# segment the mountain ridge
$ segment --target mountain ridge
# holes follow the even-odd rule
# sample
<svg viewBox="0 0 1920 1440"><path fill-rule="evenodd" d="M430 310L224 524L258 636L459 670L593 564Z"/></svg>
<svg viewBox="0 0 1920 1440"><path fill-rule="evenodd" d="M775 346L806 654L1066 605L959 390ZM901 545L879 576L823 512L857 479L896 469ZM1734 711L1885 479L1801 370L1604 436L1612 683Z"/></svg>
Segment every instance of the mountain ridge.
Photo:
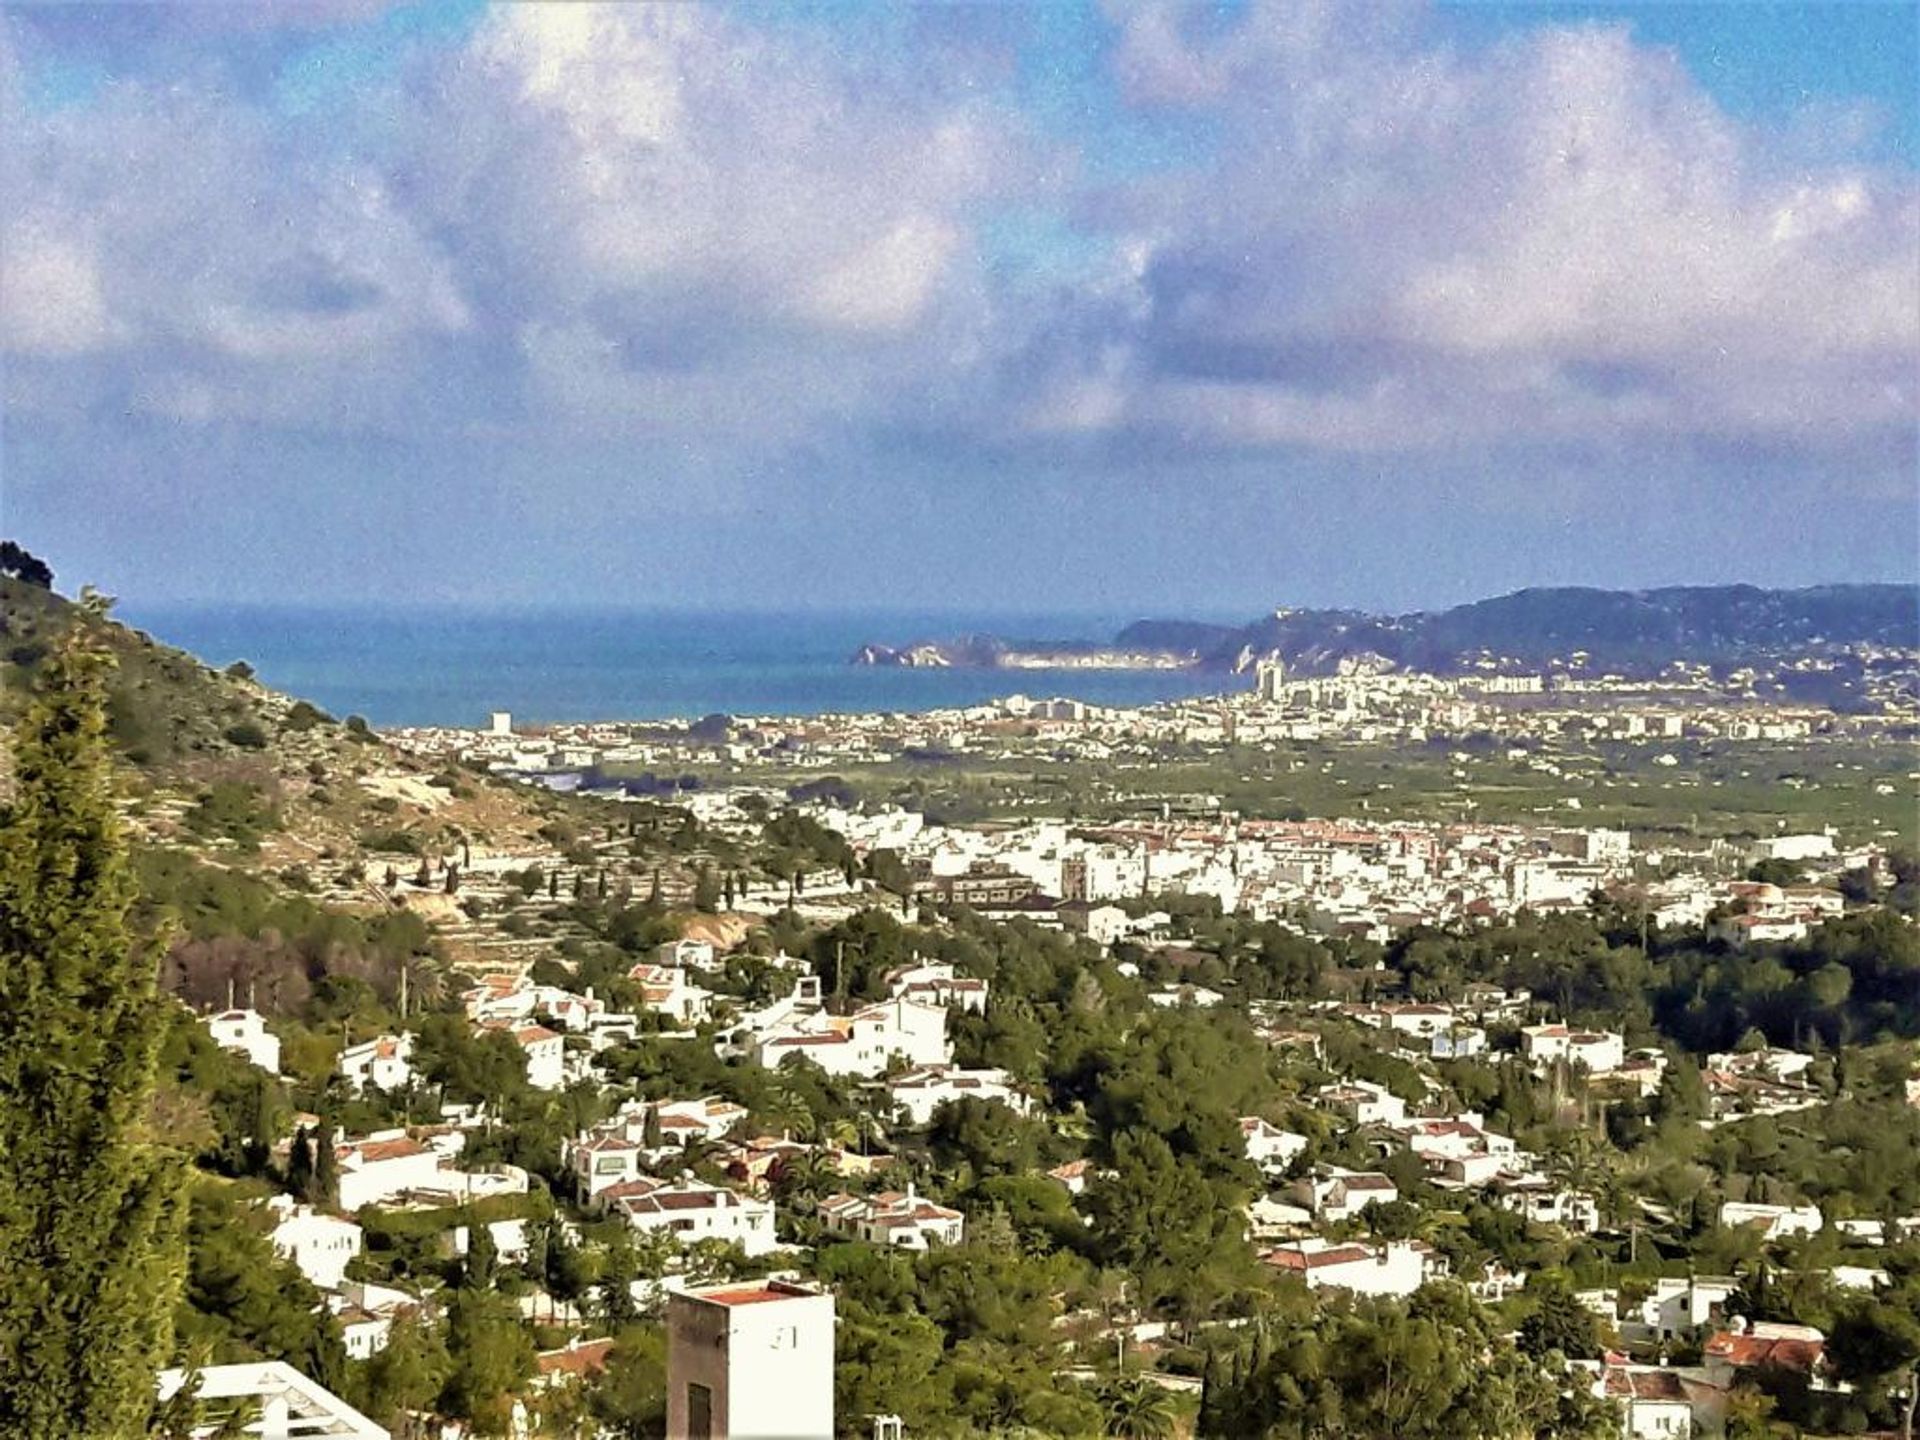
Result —
<svg viewBox="0 0 1920 1440"><path fill-rule="evenodd" d="M978 635L899 647L864 645L849 663L994 668L1038 668L1051 659L1067 669L1092 663L1178 665L1219 673L1237 673L1270 656L1305 674L1330 674L1357 668L1453 673L1550 667L1652 673L1675 663L1724 664L1828 646L1866 645L1920 650L1920 585L1870 582L1775 590L1751 585L1669 586L1630 591L1590 587L1532 587L1443 609L1384 615L1353 609L1281 608L1239 627L1165 618L1142 619L1124 627L1107 646L1082 641L1006 641Z"/></svg>

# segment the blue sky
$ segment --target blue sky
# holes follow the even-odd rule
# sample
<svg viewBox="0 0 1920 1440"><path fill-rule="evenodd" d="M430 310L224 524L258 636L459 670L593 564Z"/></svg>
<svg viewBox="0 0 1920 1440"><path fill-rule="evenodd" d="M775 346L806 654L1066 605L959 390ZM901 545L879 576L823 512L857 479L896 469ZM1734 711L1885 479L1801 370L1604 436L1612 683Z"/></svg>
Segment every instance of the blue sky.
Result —
<svg viewBox="0 0 1920 1440"><path fill-rule="evenodd" d="M1325 4L900 6L895 4L518 6L307 0L282 6L0 6L2 524L72 580L138 598L1248 612L1276 604L1432 605L1533 585L1913 578L1916 570L1915 382L1920 360L1919 7L1887 4Z"/></svg>

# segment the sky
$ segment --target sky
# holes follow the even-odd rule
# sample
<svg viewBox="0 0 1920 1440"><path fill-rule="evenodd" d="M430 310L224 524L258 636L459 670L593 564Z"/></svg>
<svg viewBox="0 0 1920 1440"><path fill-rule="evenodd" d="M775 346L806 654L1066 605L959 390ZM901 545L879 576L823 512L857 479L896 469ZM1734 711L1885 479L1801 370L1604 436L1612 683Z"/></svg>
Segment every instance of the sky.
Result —
<svg viewBox="0 0 1920 1440"><path fill-rule="evenodd" d="M1128 3L512 5L289 0L274 4L0 5L0 528L52 562L65 587L91 582L128 600L1250 614L1276 605L1439 606L1531 585L1913 580L1920 571L1920 102L1920 6L1905 4Z"/></svg>

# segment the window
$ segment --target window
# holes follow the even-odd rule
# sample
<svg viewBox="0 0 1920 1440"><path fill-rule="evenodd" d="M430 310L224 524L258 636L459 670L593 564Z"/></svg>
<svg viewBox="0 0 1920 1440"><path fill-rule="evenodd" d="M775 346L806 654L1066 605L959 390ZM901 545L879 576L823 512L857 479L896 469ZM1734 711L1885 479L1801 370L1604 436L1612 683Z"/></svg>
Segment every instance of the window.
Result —
<svg viewBox="0 0 1920 1440"><path fill-rule="evenodd" d="M690 1381L687 1386L687 1440L712 1440L712 1396L709 1387Z"/></svg>

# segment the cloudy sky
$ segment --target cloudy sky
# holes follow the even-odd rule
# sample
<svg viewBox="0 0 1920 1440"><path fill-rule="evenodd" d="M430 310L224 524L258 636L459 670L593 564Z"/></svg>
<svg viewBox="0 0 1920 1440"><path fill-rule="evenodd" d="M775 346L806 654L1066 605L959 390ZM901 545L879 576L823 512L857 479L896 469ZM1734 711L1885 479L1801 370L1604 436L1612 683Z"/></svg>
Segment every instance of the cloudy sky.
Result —
<svg viewBox="0 0 1920 1440"><path fill-rule="evenodd" d="M1920 315L1920 142L1913 5L1124 4L386 5L377 0L242 5L0 8L0 333L5 529L79 580L137 600L254 599L1244 612L1283 602L1412 608L1537 585L1914 578Z"/></svg>

